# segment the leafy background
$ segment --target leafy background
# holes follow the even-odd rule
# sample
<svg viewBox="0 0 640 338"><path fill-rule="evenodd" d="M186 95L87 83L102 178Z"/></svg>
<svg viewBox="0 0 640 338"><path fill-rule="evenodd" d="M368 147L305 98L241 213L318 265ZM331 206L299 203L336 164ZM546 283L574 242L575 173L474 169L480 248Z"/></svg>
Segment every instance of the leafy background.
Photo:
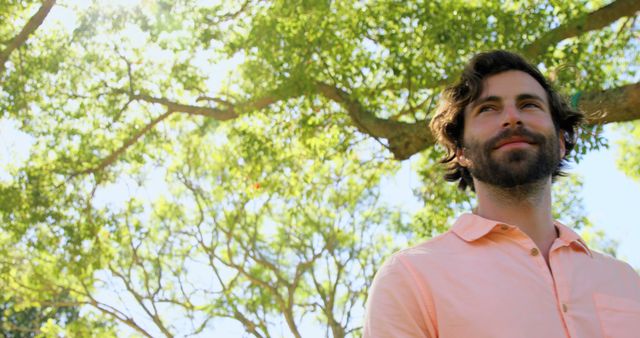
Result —
<svg viewBox="0 0 640 338"><path fill-rule="evenodd" d="M473 198L442 182L442 168L436 163L442 154L426 127L441 90L456 77L465 61L478 50L506 48L523 53L539 65L564 95L574 100L591 117L574 158L579 173L555 184L554 215L581 233L593 248L627 260L638 269L637 223L631 213L639 195L640 163L638 117L638 4L633 1L510 1L418 1L412 2L380 1L252 1L212 3L200 1L30 1L0 0L0 128L3 147L0 179L0 329L7 336L294 336L359 336L367 289L378 266L390 253L446 231L455 217L473 206Z"/></svg>

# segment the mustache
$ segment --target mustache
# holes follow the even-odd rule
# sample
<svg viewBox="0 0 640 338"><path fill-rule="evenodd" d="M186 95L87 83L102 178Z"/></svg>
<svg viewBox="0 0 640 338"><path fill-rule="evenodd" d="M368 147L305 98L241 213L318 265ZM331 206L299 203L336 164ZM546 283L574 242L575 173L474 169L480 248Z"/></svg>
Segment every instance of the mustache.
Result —
<svg viewBox="0 0 640 338"><path fill-rule="evenodd" d="M514 129L506 129L502 131L495 136L488 140L485 145L487 150L493 149L501 142L506 139L517 137L522 138L531 143L538 144L545 144L546 140L545 136L541 134L533 132L523 127L521 127Z"/></svg>

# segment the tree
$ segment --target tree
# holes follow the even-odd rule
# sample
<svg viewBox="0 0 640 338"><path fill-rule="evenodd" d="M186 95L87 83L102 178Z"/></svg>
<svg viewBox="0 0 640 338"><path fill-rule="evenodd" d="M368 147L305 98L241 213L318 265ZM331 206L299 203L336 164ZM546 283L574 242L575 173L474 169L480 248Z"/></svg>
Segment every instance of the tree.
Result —
<svg viewBox="0 0 640 338"><path fill-rule="evenodd" d="M560 90L589 115L577 156L604 145L602 123L637 121L640 87L634 72L638 63L638 2L629 0L550 3L433 1L402 3L391 1L354 2L350 1L245 2L207 5L194 2L157 0L126 7L96 3L83 7L69 3L10 1L0 4L8 20L2 20L0 48L0 112L34 139L27 161L4 166L11 179L0 182L0 213L2 223L0 279L23 305L46 301L48 306L83 306L96 318L118 322L145 336L206 335L223 317L238 322L248 334L258 337L273 336L280 326L294 336L301 336L300 325L317 320L326 328L328 337L359 335L358 309L365 303L367 286L381 260L401 244L427 238L444 230L457 212L469 206L473 198L442 182L437 161L440 152L426 126L442 89L457 77L465 61L478 50L508 48L534 59ZM416 192L425 206L411 215L391 208L379 200L381 178L395 173L401 160L418 155L423 188ZM578 228L590 229L574 190L559 185L557 212ZM83 328L52 322L49 329L71 331L100 326L89 319ZM72 25L48 21L57 11L74 18ZM214 65L227 62L240 64L227 76ZM593 242L610 248L599 234Z"/></svg>
<svg viewBox="0 0 640 338"><path fill-rule="evenodd" d="M51 319L63 322L69 322L78 318L78 309L74 307L48 307L50 308L34 307L28 308L16 311L16 302L9 299L3 299L0 308L0 326L3 337L33 337L40 332L40 327Z"/></svg>
<svg viewBox="0 0 640 338"><path fill-rule="evenodd" d="M30 35L34 33L43 22L46 17L55 3L55 0L45 0L35 14L33 15L16 35L7 40L3 40L2 44L4 48L0 52L0 74L4 73L5 69L5 65L12 53L25 44ZM13 23L12 21L19 18L21 13L29 10L31 6L28 2L26 4L21 2L11 2L2 4L3 14L3 22ZM3 31L3 38L6 33ZM8 27L2 27L5 29Z"/></svg>

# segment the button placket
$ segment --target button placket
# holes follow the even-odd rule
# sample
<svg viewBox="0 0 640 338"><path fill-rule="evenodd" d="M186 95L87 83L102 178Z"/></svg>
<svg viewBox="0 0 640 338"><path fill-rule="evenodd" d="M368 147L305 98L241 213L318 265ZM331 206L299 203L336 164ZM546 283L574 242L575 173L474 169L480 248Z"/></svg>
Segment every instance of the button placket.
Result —
<svg viewBox="0 0 640 338"><path fill-rule="evenodd" d="M532 241L529 240L522 243L528 250L528 255L532 262L540 271L544 278L547 282L549 286L555 288L554 283L555 285L554 277L551 272L550 268L547 264L540 251L535 245Z"/></svg>
<svg viewBox="0 0 640 338"><path fill-rule="evenodd" d="M554 255L553 249L549 251L549 261L547 266L547 263L542 256L540 251L529 237L522 233L523 237L527 240L518 240L519 244L526 250L528 250L529 258L533 260L533 263L537 266L550 287L556 302L557 310L563 324L563 325L568 338L570 335L569 325L572 325L568 321L569 314L568 313L569 308L568 307L565 296L569 294L566 290L558 290L558 277L555 271L551 271L552 261ZM557 246L556 242L551 246ZM559 270L557 274L562 274ZM558 257L555 258L557 261Z"/></svg>
<svg viewBox="0 0 640 338"><path fill-rule="evenodd" d="M540 251L530 237L529 237L517 227L509 227L509 230L513 229L514 233L513 236L515 240L528 254L529 258L532 262L540 271L543 277L550 287L554 287L554 280L549 268L545 260L542 256Z"/></svg>
<svg viewBox="0 0 640 338"><path fill-rule="evenodd" d="M559 306L560 316L563 323L568 333L573 332L573 325L570 319L572 315L568 313L569 309L569 304L571 303L570 294L570 290L567 289L566 283L563 283L564 275L567 271L561 267L561 263L559 255L559 249L552 249L549 253L549 267L553 270L551 276L553 281L554 293ZM556 268L554 271L552 266Z"/></svg>

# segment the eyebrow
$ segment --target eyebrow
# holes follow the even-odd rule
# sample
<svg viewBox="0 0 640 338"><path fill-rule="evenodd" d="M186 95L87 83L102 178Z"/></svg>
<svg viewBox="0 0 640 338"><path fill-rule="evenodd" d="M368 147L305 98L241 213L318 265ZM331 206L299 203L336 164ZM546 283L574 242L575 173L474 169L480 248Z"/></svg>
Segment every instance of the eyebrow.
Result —
<svg viewBox="0 0 640 338"><path fill-rule="evenodd" d="M542 102L546 102L544 99L539 96L538 95L525 93L526 94L521 94L516 97L517 101L520 101L529 99L533 99L538 100Z"/></svg>
<svg viewBox="0 0 640 338"><path fill-rule="evenodd" d="M474 108L486 102L499 101L501 101L501 98L497 96L489 96L479 99L472 104L471 108ZM516 98L517 101L521 101L531 99L538 100L542 102L546 102L546 101L536 94L525 93L523 94L519 94Z"/></svg>

